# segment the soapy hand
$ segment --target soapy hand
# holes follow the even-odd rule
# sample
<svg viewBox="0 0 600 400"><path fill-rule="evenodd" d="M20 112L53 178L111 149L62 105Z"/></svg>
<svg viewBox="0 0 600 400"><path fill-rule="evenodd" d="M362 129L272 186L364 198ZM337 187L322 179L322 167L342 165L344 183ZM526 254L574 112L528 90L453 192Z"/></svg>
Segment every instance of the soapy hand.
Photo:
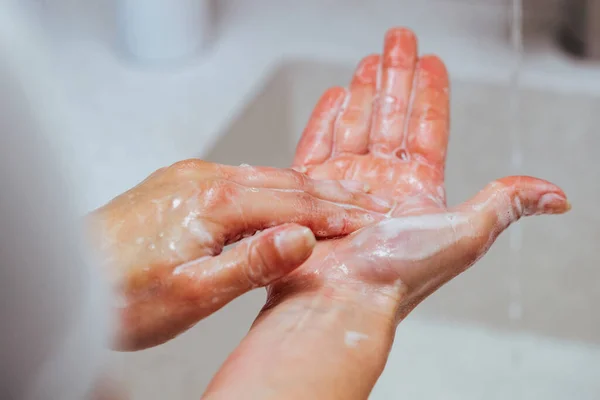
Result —
<svg viewBox="0 0 600 400"><path fill-rule="evenodd" d="M95 244L100 243L101 254L119 300L120 321L116 347L123 350L133 350L153 346L167 341L245 292L271 283L300 265L309 257L315 244L315 235L321 238L343 236L382 218L391 208L387 201L365 193L366 184L352 181L315 181L296 171L246 166L234 167L193 160L187 160L157 171L140 184L90 215L88 219ZM220 254L225 245L233 243L262 229L266 230L243 241L233 249Z"/></svg>
<svg viewBox="0 0 600 400"><path fill-rule="evenodd" d="M267 303L246 337L225 363L208 388L206 398L328 398L367 399L384 367L393 342L397 323L423 299L483 256L501 232L524 215L567 212L569 206L564 193L552 183L529 177L508 177L491 183L471 200L455 207L446 207L444 170L449 129L449 88L447 72L441 60L433 56L417 57L416 37L407 29L391 29L386 35L383 56L368 56L358 66L349 89L335 88L328 90L316 106L297 149L294 168L318 179L350 179L365 182L374 194L395 203L387 218L343 238L320 241L304 264L270 286Z"/></svg>
<svg viewBox="0 0 600 400"><path fill-rule="evenodd" d="M361 60L348 90L336 87L328 90L318 103L298 145L293 167L317 179L345 179L361 181L369 185L372 193L387 199L395 204L387 219L345 238L319 243L309 260L300 268L271 287L269 307L300 291L326 289L331 297L357 293L384 294L383 298L390 299L400 319L423 299L443 284L465 270L486 253L500 233L522 216L565 213L570 207L562 190L549 182L530 177L507 177L491 183L471 200L452 208L445 206L444 171L449 130L449 82L444 63L436 56L417 57L417 43L414 34L406 29L391 29L386 35L383 56L373 55Z"/></svg>

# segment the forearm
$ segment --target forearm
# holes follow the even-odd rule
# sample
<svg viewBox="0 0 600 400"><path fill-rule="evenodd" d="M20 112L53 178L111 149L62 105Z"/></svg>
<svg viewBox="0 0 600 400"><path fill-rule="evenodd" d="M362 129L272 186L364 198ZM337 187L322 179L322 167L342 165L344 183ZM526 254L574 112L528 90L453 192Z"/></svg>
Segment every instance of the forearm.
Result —
<svg viewBox="0 0 600 400"><path fill-rule="evenodd" d="M205 395L211 399L221 398L326 399L366 399L384 367L392 344L396 325L397 301L395 297L376 293L361 293L319 288L317 293L304 292L289 297L262 313L242 343L228 359L211 383Z"/></svg>

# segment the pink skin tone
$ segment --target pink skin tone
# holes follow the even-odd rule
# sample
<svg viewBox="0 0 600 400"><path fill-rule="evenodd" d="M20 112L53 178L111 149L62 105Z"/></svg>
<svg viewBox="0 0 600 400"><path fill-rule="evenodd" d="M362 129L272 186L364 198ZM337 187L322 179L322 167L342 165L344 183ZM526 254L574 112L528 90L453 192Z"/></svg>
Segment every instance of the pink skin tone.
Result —
<svg viewBox="0 0 600 400"><path fill-rule="evenodd" d="M270 286L268 302L245 339L224 364L205 394L206 398L289 399L366 399L386 363L397 325L417 305L439 287L464 271L484 255L501 232L522 216L565 213L570 207L563 190L547 181L523 176L502 178L490 184L471 199L455 207L447 208L444 187L444 170L449 131L449 82L444 63L435 56L418 57L416 37L409 30L397 28L387 32L382 56L373 55L361 60L349 88L329 88L318 103L298 145L293 167L317 179L346 179L368 183L372 193L395 204L388 218L343 238L319 242L309 259L299 268Z"/></svg>
<svg viewBox="0 0 600 400"><path fill-rule="evenodd" d="M101 243L101 255L119 301L115 306L120 316L120 323L114 347L120 350L136 350L158 345L174 337L240 295L256 287L266 286L299 266L309 257L316 243L315 236L322 238L343 236L382 218L392 208L388 201L365 193L365 183L346 181L316 181L293 170L246 166L234 167L193 160L187 160L157 171L139 185L88 216L88 223L95 243ZM243 241L232 250L220 254L224 246L267 229Z"/></svg>

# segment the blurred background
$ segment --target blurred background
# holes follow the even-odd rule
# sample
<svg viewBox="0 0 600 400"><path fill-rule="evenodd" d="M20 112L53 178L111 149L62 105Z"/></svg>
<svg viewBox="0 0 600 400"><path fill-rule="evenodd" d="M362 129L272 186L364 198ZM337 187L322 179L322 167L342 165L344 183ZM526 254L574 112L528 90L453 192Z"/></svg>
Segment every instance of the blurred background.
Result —
<svg viewBox="0 0 600 400"><path fill-rule="evenodd" d="M411 27L419 37L421 53L438 53L446 62L452 79L452 128L447 173L447 189L451 206L473 195L489 181L510 174L537 175L563 186L574 207L567 216L526 220L506 233L483 261L427 300L402 324L386 370L373 393L372 399L600 399L600 271L595 246L600 237L598 205L600 173L595 161L600 143L600 98L600 0L304 0L113 0L109 1L23 0L35 25L43 29L56 73L70 108L71 133L51 139L61 148L81 189L85 210L96 208L140 181L153 171L183 158L198 157L222 163L289 166L295 145L314 104L326 87L348 84L355 64L365 55L381 51L385 30L396 25ZM134 399L197 399L220 364L244 335L264 299L264 292L250 293L165 346L135 354L112 354L112 374Z"/></svg>

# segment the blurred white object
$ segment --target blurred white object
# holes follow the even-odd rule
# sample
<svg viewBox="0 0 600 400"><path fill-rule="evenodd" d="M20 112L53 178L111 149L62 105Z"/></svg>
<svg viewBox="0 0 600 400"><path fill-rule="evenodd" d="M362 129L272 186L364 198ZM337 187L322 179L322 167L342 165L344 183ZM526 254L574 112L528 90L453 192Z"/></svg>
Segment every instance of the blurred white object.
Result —
<svg viewBox="0 0 600 400"><path fill-rule="evenodd" d="M207 43L211 29L211 0L117 0L118 21L121 41L127 52L139 61L160 61L183 60L191 57L199 53Z"/></svg>
<svg viewBox="0 0 600 400"><path fill-rule="evenodd" d="M0 341L0 399L45 400L84 399L97 377L108 339L108 313L107 292L97 269L92 266L84 251L71 190L58 160L54 157L51 138L62 133L66 110L59 107L58 91L53 86L55 80L50 73L38 38L16 11L6 4L0 5L0 134L2 138L0 149L0 264L0 320L2 324Z"/></svg>

